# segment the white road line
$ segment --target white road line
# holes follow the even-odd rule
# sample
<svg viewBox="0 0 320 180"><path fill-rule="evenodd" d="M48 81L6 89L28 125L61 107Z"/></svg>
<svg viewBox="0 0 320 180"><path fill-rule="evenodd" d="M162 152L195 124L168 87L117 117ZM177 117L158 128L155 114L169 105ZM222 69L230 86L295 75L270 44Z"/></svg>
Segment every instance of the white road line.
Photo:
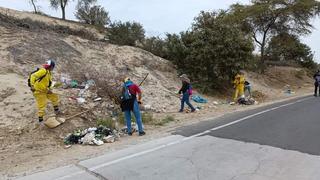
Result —
<svg viewBox="0 0 320 180"><path fill-rule="evenodd" d="M289 103L275 107L250 115L234 121L205 131L191 136L190 137L186 137L182 139L171 142L157 147L150 149L137 153L126 156L123 157L112 161L101 164L88 169L88 170L93 171L97 170L103 167L109 166L120 162L123 161L147 154L158 150L184 142L194 138L211 132L222 128L230 126L254 117L268 112L276 110L281 108L305 101L313 97L308 97L310 98L306 98L298 100L294 102ZM84 171L79 172L81 171L59 178L59 180L63 180L63 179L71 177L71 176L80 174Z"/></svg>
<svg viewBox="0 0 320 180"><path fill-rule="evenodd" d="M70 178L77 175L83 174L87 173L84 171L78 171L76 172L71 174L58 178L54 179L57 180L61 180L65 179Z"/></svg>

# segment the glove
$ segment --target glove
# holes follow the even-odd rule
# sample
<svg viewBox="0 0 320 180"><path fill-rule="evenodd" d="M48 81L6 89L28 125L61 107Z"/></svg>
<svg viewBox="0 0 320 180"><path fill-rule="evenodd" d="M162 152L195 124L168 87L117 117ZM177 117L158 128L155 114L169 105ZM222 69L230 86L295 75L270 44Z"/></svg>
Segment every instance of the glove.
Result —
<svg viewBox="0 0 320 180"><path fill-rule="evenodd" d="M62 82L54 82L53 85L54 88L58 88L64 85L63 84Z"/></svg>

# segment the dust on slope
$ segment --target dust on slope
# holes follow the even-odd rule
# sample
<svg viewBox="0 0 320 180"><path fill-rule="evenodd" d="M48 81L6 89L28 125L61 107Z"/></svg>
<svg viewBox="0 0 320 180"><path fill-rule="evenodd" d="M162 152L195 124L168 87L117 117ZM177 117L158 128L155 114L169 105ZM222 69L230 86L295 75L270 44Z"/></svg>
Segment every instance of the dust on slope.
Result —
<svg viewBox="0 0 320 180"><path fill-rule="evenodd" d="M6 8L0 7L0 13L8 17L17 19L18 20L22 20L22 22L25 20L32 20L36 22L43 23L44 23L49 26L56 27L67 27L74 31L82 29L91 33L95 36L96 39L104 39L104 35L103 33L98 31L94 26L89 25L80 23L75 21L67 20L63 21L57 18L27 12L18 11ZM24 24L27 25L29 24Z"/></svg>

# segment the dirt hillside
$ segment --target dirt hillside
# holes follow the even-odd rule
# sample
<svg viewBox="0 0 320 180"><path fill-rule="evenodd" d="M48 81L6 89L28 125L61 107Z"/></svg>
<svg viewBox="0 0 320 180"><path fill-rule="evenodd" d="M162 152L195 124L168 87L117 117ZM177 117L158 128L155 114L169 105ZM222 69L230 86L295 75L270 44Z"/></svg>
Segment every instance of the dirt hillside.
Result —
<svg viewBox="0 0 320 180"><path fill-rule="evenodd" d="M149 75L142 87L143 93L143 101L151 107L151 112L156 113L156 117L171 115L178 120L185 120L205 116L212 117L216 111L225 112L228 107L230 111L234 110L226 103L228 99L221 99L214 97L207 97L210 103L203 105L196 105L202 108L203 113L195 114L181 114L175 113L179 108L179 99L172 94L177 91L180 84L177 73L172 64L168 61L143 50L137 48L125 46L117 46L100 41L103 36L94 29L77 23L62 21L56 19L33 14L0 8L0 18L14 17L14 19L0 19L0 135L0 179L28 171L39 171L41 163L46 164L45 159L55 153L66 153L63 148L62 137L76 128L94 126L98 118L102 118L111 114L114 107L108 88L116 86L120 79L128 75L138 84L148 73ZM61 89L57 91L61 94L62 108L66 116L80 112L87 107L93 107L92 98L102 97L103 102L99 104L95 111L69 121L54 130L43 130L34 128L37 118L34 99L27 85L28 73L41 66L47 58L54 58L57 62L57 67L54 73L55 81L67 77L76 80L80 83L93 79L96 83L96 87L87 91L87 102L80 105L71 97L79 95L80 89ZM285 96L284 92L289 84L292 90L298 92L303 90L312 83L312 79L306 75L305 71L298 68L280 67L268 68L266 75L250 72L246 76L253 85L253 90L257 91L262 96L261 100L276 99ZM83 29L94 34L96 41L85 37L76 29ZM62 26L69 27L65 33L60 34ZM74 155L79 155L81 151L72 150ZM36 28L38 24L33 22L41 22L40 26L46 28ZM53 113L51 105L47 114ZM59 161L67 163L68 158ZM24 21L28 17L31 21ZM55 163L55 158L50 160Z"/></svg>

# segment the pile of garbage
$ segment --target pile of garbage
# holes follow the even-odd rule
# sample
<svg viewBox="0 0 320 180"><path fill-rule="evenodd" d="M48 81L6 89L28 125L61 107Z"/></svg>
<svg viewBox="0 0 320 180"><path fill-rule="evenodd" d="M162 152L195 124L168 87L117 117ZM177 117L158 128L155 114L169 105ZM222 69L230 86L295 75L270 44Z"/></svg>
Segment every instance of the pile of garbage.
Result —
<svg viewBox="0 0 320 180"><path fill-rule="evenodd" d="M259 103L256 101L251 97L241 97L238 99L238 103L241 105L253 105Z"/></svg>
<svg viewBox="0 0 320 180"><path fill-rule="evenodd" d="M64 74L63 73L60 80L62 84L62 88L66 89L71 88L73 88L80 89L80 90L76 98L74 99L76 100L78 104L82 104L86 102L87 100L87 98L93 98L92 100L95 102L103 100L102 99L102 98L97 96L97 89L93 92L89 91L89 88L92 87L96 87L96 85L95 81L91 79L83 82L81 83L76 80L71 79L68 75Z"/></svg>
<svg viewBox="0 0 320 180"><path fill-rule="evenodd" d="M93 127L82 130L79 129L67 135L64 139L64 144L69 145L76 144L91 145L95 145L99 146L104 144L105 143L112 143L119 140L122 135L122 133L117 131L118 130L113 130L104 126L101 125L97 127Z"/></svg>

